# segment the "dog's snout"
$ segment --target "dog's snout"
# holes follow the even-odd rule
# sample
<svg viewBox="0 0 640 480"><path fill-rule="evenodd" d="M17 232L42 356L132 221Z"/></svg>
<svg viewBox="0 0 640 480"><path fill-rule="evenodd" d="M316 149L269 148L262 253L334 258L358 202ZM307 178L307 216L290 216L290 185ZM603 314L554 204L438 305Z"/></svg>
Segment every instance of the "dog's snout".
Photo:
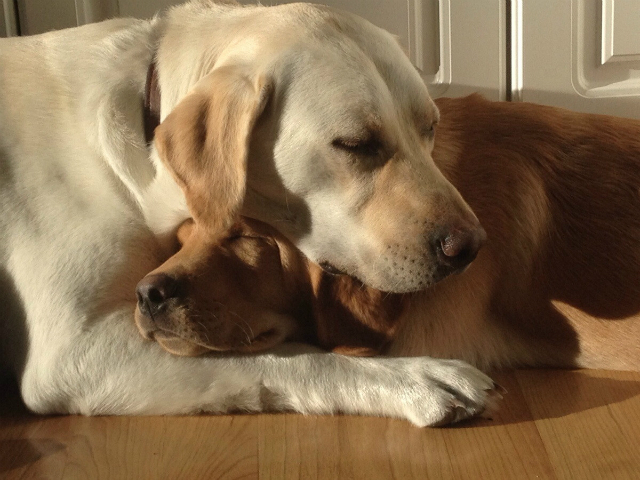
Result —
<svg viewBox="0 0 640 480"><path fill-rule="evenodd" d="M177 292L177 280L170 276L165 274L149 275L139 282L136 289L139 310L148 317L152 317L161 310L166 301L176 296Z"/></svg>
<svg viewBox="0 0 640 480"><path fill-rule="evenodd" d="M438 260L443 267L451 273L462 269L471 263L476 257L480 249L486 240L486 232L480 225L469 228L454 228L446 230L435 238L433 244Z"/></svg>

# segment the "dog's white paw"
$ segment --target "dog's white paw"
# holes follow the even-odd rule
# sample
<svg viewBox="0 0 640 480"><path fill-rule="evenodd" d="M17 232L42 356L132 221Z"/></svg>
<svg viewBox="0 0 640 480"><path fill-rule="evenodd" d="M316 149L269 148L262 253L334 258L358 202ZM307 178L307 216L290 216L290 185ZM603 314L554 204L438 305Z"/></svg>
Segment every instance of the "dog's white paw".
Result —
<svg viewBox="0 0 640 480"><path fill-rule="evenodd" d="M407 377L403 380L398 393L398 400L401 404L401 415L418 426L442 426L478 416L488 417L496 410L505 390L481 371L462 361L436 359L414 358L404 360Z"/></svg>

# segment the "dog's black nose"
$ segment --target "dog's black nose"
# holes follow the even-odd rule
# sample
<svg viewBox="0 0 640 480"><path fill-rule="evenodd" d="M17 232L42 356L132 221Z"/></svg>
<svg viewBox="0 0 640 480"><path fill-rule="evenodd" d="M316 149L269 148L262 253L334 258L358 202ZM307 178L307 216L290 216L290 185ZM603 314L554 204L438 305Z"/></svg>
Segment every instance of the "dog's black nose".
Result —
<svg viewBox="0 0 640 480"><path fill-rule="evenodd" d="M476 257L480 249L485 242L487 236L485 231L480 225L470 228L457 228L445 229L441 234L436 236L433 243L434 248L443 273L447 274L456 272L461 270L472 262Z"/></svg>
<svg viewBox="0 0 640 480"><path fill-rule="evenodd" d="M138 302L138 307L143 314L149 317L152 317L162 310L167 300L175 297L177 293L177 280L168 275L160 273L147 276L140 281L136 287L136 291Z"/></svg>

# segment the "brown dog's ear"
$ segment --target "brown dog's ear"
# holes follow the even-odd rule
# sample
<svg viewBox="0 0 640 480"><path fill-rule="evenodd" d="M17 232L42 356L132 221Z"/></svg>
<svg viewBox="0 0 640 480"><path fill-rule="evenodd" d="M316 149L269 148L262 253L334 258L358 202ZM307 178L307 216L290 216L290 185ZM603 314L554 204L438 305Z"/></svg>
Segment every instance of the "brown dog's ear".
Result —
<svg viewBox="0 0 640 480"><path fill-rule="evenodd" d="M217 236L224 233L233 223L241 209L245 194L248 150L252 129L257 119L264 109L269 96L270 86L263 77L253 81L240 67L226 66L217 68L198 82L194 88L175 108L155 130L155 144L160 157L184 192L188 206L196 222Z"/></svg>
<svg viewBox="0 0 640 480"><path fill-rule="evenodd" d="M389 294L365 286L348 276L335 276L321 273L313 279L315 296L314 307L314 315L318 340L321 347L346 355L369 356L379 354L388 344L394 338L402 311L401 296L396 294Z"/></svg>
<svg viewBox="0 0 640 480"><path fill-rule="evenodd" d="M179 243L181 247L185 245L191 236L195 228L195 224L192 218L186 220L178 227L177 234L177 238Z"/></svg>

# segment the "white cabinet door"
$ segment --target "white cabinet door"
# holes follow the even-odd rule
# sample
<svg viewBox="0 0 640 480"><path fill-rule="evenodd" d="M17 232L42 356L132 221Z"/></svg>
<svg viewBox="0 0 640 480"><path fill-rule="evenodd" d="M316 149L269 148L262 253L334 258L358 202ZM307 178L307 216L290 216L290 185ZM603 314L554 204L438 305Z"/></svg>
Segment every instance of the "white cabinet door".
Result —
<svg viewBox="0 0 640 480"><path fill-rule="evenodd" d="M32 35L48 31L77 26L76 10L74 0L16 0L15 4L17 7L20 26L20 33L23 35Z"/></svg>
<svg viewBox="0 0 640 480"><path fill-rule="evenodd" d="M52 30L67 28L94 22L100 21L120 15L119 3L125 6L124 10L129 11L128 5L137 5L137 0L2 0L6 17L8 11L16 7L19 20L21 35L33 35ZM155 10L155 4L160 3L156 0L141 0L142 5L146 5L152 9L148 16L152 15ZM136 16L131 14L124 13L130 16Z"/></svg>
<svg viewBox="0 0 640 480"><path fill-rule="evenodd" d="M430 83L435 83L436 88L432 89L434 96L461 96L478 92L493 100L505 100L507 96L507 63L506 42L507 38L505 0L476 0L472 1L452 0L438 0L440 14L439 25L425 23L422 43L427 49L434 36L440 51L439 73ZM437 36L431 33L439 28Z"/></svg>
<svg viewBox="0 0 640 480"><path fill-rule="evenodd" d="M182 3L185 1L183 0L117 0L119 7L120 16L125 17L149 18L166 7ZM105 0L96 0L100 2Z"/></svg>
<svg viewBox="0 0 640 480"><path fill-rule="evenodd" d="M7 35L7 30L5 20L5 16L4 9L5 8L0 8L0 37L6 37ZM3 5L0 5L0 7L3 7Z"/></svg>
<svg viewBox="0 0 640 480"><path fill-rule="evenodd" d="M512 82L515 99L560 106L580 111L609 114L636 118L640 118L640 0L512 0L514 12L512 47L515 67Z"/></svg>
<svg viewBox="0 0 640 480"><path fill-rule="evenodd" d="M0 0L0 37L8 37L17 36L19 32L17 21L16 6L13 0Z"/></svg>

